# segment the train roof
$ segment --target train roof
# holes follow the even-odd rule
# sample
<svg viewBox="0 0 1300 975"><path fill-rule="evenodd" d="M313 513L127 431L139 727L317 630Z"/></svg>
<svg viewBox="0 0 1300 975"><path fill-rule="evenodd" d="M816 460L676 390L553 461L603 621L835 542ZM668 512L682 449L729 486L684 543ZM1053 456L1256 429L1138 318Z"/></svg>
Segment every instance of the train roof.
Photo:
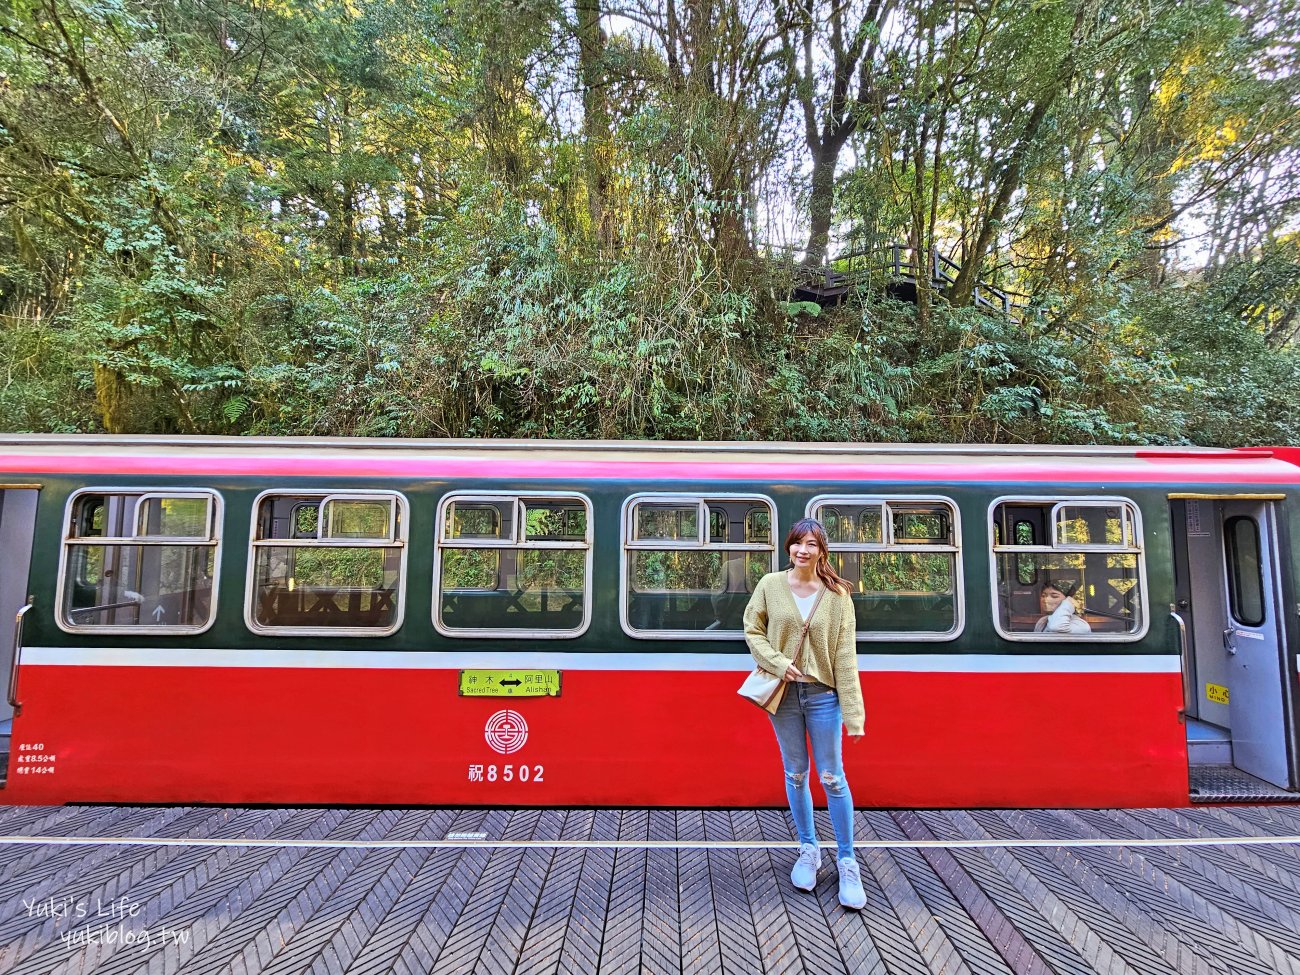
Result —
<svg viewBox="0 0 1300 975"><path fill-rule="evenodd" d="M795 481L833 480L962 482L1019 480L1088 483L1296 483L1300 448L1215 448L1104 446L661 441L577 441L573 440L139 436L34 434L0 434L0 472L7 474L75 474L323 476L464 477L565 479L770 480Z"/></svg>
<svg viewBox="0 0 1300 975"><path fill-rule="evenodd" d="M888 443L757 441L672 441L458 438L366 438L298 436L196 436L172 435L42 434L0 434L0 448L42 452L52 450L116 451L123 449L169 452L178 450L206 452L295 450L392 453L397 452L562 452L607 453L620 456L636 453L658 454L683 452L771 457L785 454L810 455L907 457L969 455L1011 457L1189 457L1228 460L1268 458L1287 448L1253 447L1244 448L1084 445Z"/></svg>

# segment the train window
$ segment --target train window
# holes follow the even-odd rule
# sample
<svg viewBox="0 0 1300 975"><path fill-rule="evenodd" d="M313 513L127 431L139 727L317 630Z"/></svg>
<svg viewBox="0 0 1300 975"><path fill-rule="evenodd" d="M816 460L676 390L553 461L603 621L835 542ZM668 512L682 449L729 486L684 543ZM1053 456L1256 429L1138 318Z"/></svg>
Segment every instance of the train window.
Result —
<svg viewBox="0 0 1300 975"><path fill-rule="evenodd" d="M773 539L775 512L771 500L763 497L656 495L635 495L624 504L623 558L621 565L621 620L625 632L637 637L670 636L689 639L734 638L743 635L743 612L755 584L763 575L775 569L777 554Z"/></svg>
<svg viewBox="0 0 1300 975"><path fill-rule="evenodd" d="M569 504L541 504L525 501L524 535L525 541L565 541L586 540L586 510L584 506Z"/></svg>
<svg viewBox="0 0 1300 975"><path fill-rule="evenodd" d="M997 501L992 507L995 620L999 632L1008 639L1050 641L1084 638L1099 640L1134 640L1146 633L1144 567L1138 510L1129 500L1110 498L1047 499L1017 498Z"/></svg>
<svg viewBox="0 0 1300 975"><path fill-rule="evenodd" d="M1245 626L1258 627L1265 623L1265 605L1259 533L1257 523L1251 517L1237 516L1226 520L1224 529L1227 554L1229 602L1231 614L1235 621Z"/></svg>
<svg viewBox="0 0 1300 975"><path fill-rule="evenodd" d="M211 536L211 499L207 497L179 497L155 494L141 496L136 503L137 535L201 541L205 541Z"/></svg>
<svg viewBox="0 0 1300 975"><path fill-rule="evenodd" d="M963 613L958 517L955 505L949 499L908 497L818 497L809 504L808 513L826 526L832 567L852 585L859 640L938 640L954 638L962 629Z"/></svg>
<svg viewBox="0 0 1300 975"><path fill-rule="evenodd" d="M246 623L253 632L276 634L382 636L396 631L401 626L406 545L406 501L400 494L362 491L346 493L293 491L260 494L254 505L248 590L245 607Z"/></svg>
<svg viewBox="0 0 1300 975"><path fill-rule="evenodd" d="M714 505L709 505L709 541L713 543L723 543L727 540L729 528L728 512L725 508Z"/></svg>
<svg viewBox="0 0 1300 975"><path fill-rule="evenodd" d="M578 494L527 495L484 493L448 495L440 507L434 571L434 623L439 632L449 636L488 636L530 638L570 638L580 635L589 626L591 607L591 568L590 501ZM673 512L662 512L646 530L674 531L680 528Z"/></svg>
<svg viewBox="0 0 1300 975"><path fill-rule="evenodd" d="M290 515L290 538L318 538L318 530L319 502L296 503Z"/></svg>
<svg viewBox="0 0 1300 975"><path fill-rule="evenodd" d="M206 491L89 490L76 492L69 500L59 576L58 625L69 632L199 633L213 624L219 551L220 496Z"/></svg>
<svg viewBox="0 0 1300 975"><path fill-rule="evenodd" d="M510 531L510 521L503 522L503 517L508 518L513 517L513 505L505 505L503 510L492 504L478 504L467 502L452 502L449 508L447 538L501 538L503 530Z"/></svg>
<svg viewBox="0 0 1300 975"><path fill-rule="evenodd" d="M882 544L885 519L883 502L870 504L852 504L838 502L813 505L812 510L818 513L813 515L826 526L829 542L833 544Z"/></svg>
<svg viewBox="0 0 1300 975"><path fill-rule="evenodd" d="M367 539L387 541L394 536L395 505L392 498L377 499L361 497L336 496L325 499L319 504L318 530L321 539ZM319 529L321 522L325 529Z"/></svg>
<svg viewBox="0 0 1300 975"><path fill-rule="evenodd" d="M106 504L104 498L91 495L84 497L74 511L73 517L74 521L73 536L83 538L102 536L106 525Z"/></svg>
<svg viewBox="0 0 1300 975"><path fill-rule="evenodd" d="M745 527L745 540L750 543L767 544L771 543L771 513L765 508L751 508L746 516Z"/></svg>
<svg viewBox="0 0 1300 975"><path fill-rule="evenodd" d="M1133 537L1127 506L1104 503L1081 504L1077 503L1062 503L1054 506L1052 515L1057 546L1077 548L1109 548L1115 546L1131 546Z"/></svg>
<svg viewBox="0 0 1300 975"><path fill-rule="evenodd" d="M1015 562L1018 583L1023 586L1032 586L1036 579L1037 567L1035 557L1031 555L1020 555ZM1023 519L1016 522L1014 528L1014 536L1017 546L1032 546L1036 544L1033 523ZM999 538L995 544L1000 544L1000 526L995 523L995 535Z"/></svg>
<svg viewBox="0 0 1300 975"><path fill-rule="evenodd" d="M667 504L644 504L637 507L634 518L634 539L638 541L651 540L697 540L699 535L700 515L698 504L675 505Z"/></svg>

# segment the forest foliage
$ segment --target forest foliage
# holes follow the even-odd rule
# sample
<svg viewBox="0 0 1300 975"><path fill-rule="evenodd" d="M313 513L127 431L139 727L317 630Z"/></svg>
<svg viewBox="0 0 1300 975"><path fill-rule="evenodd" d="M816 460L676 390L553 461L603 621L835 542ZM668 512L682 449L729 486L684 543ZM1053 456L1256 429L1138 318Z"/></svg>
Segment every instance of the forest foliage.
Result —
<svg viewBox="0 0 1300 975"><path fill-rule="evenodd" d="M605 438L1244 444L1300 442L1300 86L1297 0L517 0L10 0L0 8L0 430ZM860 286L833 308L798 300L794 288L826 267L851 273ZM950 281L921 274L914 301L900 301L886 265L896 253L927 268L936 253L951 262ZM978 299L1007 293L1010 313Z"/></svg>

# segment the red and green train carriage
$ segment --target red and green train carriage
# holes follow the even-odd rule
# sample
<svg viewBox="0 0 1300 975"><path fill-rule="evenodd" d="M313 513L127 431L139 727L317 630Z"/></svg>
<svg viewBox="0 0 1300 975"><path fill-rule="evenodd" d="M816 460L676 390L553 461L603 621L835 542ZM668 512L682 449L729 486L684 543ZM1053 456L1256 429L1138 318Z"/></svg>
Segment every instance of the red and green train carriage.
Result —
<svg viewBox="0 0 1300 975"><path fill-rule="evenodd" d="M740 617L757 577L787 563L781 544L789 524L809 514L826 523L837 568L854 585L868 734L845 758L860 806L1048 806L1181 805L1200 798L1289 797L1297 791L1297 542L1300 472L1295 451L972 446L0 436L0 611L22 623L0 643L9 683L7 774L3 802L782 806L784 798L766 717L733 693L749 666ZM1086 633L1042 629L1038 593L1046 580L1067 581Z"/></svg>

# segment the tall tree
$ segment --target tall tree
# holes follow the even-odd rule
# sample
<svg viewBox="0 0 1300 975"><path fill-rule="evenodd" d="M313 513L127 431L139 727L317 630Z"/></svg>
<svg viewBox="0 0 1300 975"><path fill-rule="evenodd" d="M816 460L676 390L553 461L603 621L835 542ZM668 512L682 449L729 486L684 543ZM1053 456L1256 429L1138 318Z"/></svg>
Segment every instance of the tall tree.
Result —
<svg viewBox="0 0 1300 975"><path fill-rule="evenodd" d="M579 71L583 106L583 139L588 209L594 234L601 247L607 249L613 245L611 147L611 115L608 102L608 88L606 63L606 38L601 24L602 12L600 0L575 0Z"/></svg>
<svg viewBox="0 0 1300 975"><path fill-rule="evenodd" d="M825 260L833 218L835 182L842 151L874 98L875 60L880 49L882 32L894 13L895 0L871 0L856 4L831 0L823 6L812 0L807 0L790 11L789 20L799 28L784 35L784 53L791 76L788 83L795 92L803 115L804 140L811 157L811 178L808 210L810 227L804 253L804 263L815 267Z"/></svg>
<svg viewBox="0 0 1300 975"><path fill-rule="evenodd" d="M746 259L753 254L752 217L756 184L778 155L785 137L779 128L791 94L782 82L783 38L790 27L790 8L751 0L668 0L661 6L638 3L628 7L610 6L610 11L638 25L663 62L658 88L676 129L668 141L682 177L706 202L694 215L725 264Z"/></svg>

